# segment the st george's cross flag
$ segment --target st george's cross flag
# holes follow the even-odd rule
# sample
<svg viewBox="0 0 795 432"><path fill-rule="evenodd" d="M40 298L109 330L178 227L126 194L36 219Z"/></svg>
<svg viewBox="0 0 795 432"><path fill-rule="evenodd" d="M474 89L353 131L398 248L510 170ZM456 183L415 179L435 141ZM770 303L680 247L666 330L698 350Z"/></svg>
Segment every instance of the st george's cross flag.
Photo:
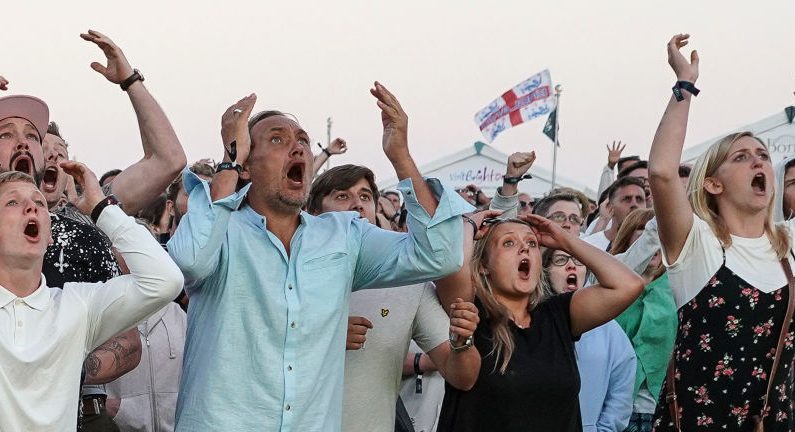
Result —
<svg viewBox="0 0 795 432"><path fill-rule="evenodd" d="M522 82L506 92L483 109L475 114L475 121L488 142L492 142L498 134L507 129L551 112L555 108L556 102L552 88L551 78L549 70L544 70Z"/></svg>

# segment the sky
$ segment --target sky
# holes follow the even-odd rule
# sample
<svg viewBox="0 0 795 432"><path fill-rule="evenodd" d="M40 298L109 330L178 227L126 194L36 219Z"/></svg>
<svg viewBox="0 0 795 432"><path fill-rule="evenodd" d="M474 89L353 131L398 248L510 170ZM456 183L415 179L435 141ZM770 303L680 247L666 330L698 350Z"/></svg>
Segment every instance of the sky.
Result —
<svg viewBox="0 0 795 432"><path fill-rule="evenodd" d="M332 157L332 165L355 163L370 166L381 180L395 175L381 149L381 117L368 88L378 79L396 95L409 117L409 146L419 166L483 140L472 116L505 91L542 69L550 69L553 82L561 85L559 175L595 186L607 155L605 146L616 139L628 144L624 155L637 154L645 157L676 78L666 62L666 44L674 33L691 33L691 45L702 57L698 86L702 91L693 104L685 147L696 145L795 105L795 25L795 9L790 1L685 1L649 2L617 0L585 1L366 1L147 1L129 3L83 0L76 2L18 2L3 8L0 74L10 81L8 94L31 94L45 99L70 146L71 153L98 173L132 164L143 155L134 113L124 92L88 67L92 61L105 61L100 49L78 37L89 28L104 32L122 48L132 65L144 73L146 85L168 114L190 160L221 157L220 116L228 106L253 91L259 96L255 110L277 109L295 114L316 142L326 143L326 118L333 118L332 137L345 137L349 148L345 155ZM492 145L506 153L536 150L536 165L552 168L552 142L541 133L545 119L537 119L499 135Z"/></svg>

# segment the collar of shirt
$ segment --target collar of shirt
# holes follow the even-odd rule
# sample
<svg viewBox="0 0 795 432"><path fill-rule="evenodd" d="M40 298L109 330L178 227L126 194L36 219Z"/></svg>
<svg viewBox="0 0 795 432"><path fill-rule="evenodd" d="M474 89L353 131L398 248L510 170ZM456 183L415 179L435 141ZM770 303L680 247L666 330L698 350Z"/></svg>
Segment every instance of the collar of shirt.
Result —
<svg viewBox="0 0 795 432"><path fill-rule="evenodd" d="M32 308L40 311L45 309L49 302L50 296L44 275L41 275L41 279L39 287L31 294L23 298L20 298L23 302ZM3 308L19 298L4 287L0 285L0 308Z"/></svg>
<svg viewBox="0 0 795 432"><path fill-rule="evenodd" d="M256 212L250 205L246 204L239 210L244 218L250 223L263 230L266 230L267 226L267 217ZM299 215L300 219L299 227L302 224L306 227L310 226L315 217L304 211L301 211Z"/></svg>

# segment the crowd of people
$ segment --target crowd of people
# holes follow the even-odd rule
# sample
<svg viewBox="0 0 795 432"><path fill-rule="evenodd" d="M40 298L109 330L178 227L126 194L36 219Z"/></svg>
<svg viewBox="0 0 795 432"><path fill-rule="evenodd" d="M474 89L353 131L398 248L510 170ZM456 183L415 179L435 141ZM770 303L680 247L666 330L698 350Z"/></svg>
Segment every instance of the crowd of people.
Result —
<svg viewBox="0 0 795 432"><path fill-rule="evenodd" d="M587 431L793 431L793 275L795 157L773 166L766 144L749 132L733 133L714 144L691 166L680 164L690 105L698 94L699 56L681 54L689 35L675 35L667 45L669 61L677 80L647 157L625 156L622 142L609 144L596 200L565 186L534 198L518 190L537 157L532 151L509 156L502 185L491 198L475 185L449 185L421 175L408 144L408 117L395 96L379 81L370 90L381 114L384 151L400 181L396 190L379 190L374 173L364 165L341 165L322 171L325 162L348 149L340 137L314 155L309 135L296 117L278 110L255 111L255 93L232 103L223 114L218 154L190 164L168 119L120 48L108 37L91 29L80 37L100 48L107 60L90 66L130 97L140 130L143 158L127 168L98 175L69 157L70 145L42 100L25 94L0 98L0 431L344 431L348 432ZM13 86L0 76L0 91Z"/></svg>

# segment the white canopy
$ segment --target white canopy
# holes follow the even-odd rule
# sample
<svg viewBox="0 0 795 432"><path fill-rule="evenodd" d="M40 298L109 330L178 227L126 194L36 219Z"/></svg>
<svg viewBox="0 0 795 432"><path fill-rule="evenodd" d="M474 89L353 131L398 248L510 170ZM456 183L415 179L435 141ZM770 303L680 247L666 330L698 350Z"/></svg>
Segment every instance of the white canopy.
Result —
<svg viewBox="0 0 795 432"><path fill-rule="evenodd" d="M745 131L750 131L766 143L769 149L773 163L777 163L785 157L795 155L795 124L793 124L793 118L795 118L795 107L790 106L776 114L770 116L756 122L725 133L725 134L684 150L682 157L682 161L686 163L693 163L711 145L730 133Z"/></svg>
<svg viewBox="0 0 795 432"><path fill-rule="evenodd" d="M496 191L497 187L502 185L502 178L505 172L509 156L482 142L478 141L464 149L419 167L420 171L424 176L437 178L444 183L457 188L473 184L478 185L486 194L493 195ZM527 193L533 197L541 197L551 189L551 171L534 165L529 171L533 178L519 183L519 191ZM580 190L592 199L596 199L596 191L578 182L563 177L558 174L556 180L556 187L564 186ZM392 189L396 187L398 180L395 176L379 181L379 189Z"/></svg>

